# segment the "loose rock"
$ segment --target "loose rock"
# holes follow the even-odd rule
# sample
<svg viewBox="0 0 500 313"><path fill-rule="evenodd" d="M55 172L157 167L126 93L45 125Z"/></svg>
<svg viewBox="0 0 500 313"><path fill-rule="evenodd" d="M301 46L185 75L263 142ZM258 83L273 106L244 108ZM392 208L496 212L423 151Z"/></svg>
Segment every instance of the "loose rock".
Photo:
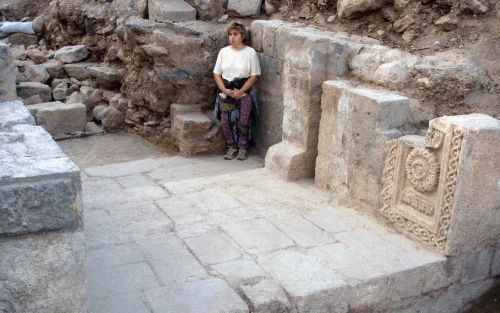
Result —
<svg viewBox="0 0 500 313"><path fill-rule="evenodd" d="M64 63L75 63L83 60L87 58L89 54L89 53L88 49L86 45L78 45L74 46L70 46L64 47L55 52L55 58L63 62Z"/></svg>
<svg viewBox="0 0 500 313"><path fill-rule="evenodd" d="M52 98L51 88L47 85L37 82L21 82L17 87L17 92L18 96L24 99L37 95L41 98L42 102L50 102Z"/></svg>
<svg viewBox="0 0 500 313"><path fill-rule="evenodd" d="M395 31L400 33L405 31L408 27L414 23L414 19L410 16L406 16L396 21L393 26Z"/></svg>
<svg viewBox="0 0 500 313"><path fill-rule="evenodd" d="M364 13L382 8L386 5L387 1L385 0L337 0L337 13L339 17L349 19L354 18Z"/></svg>
<svg viewBox="0 0 500 313"><path fill-rule="evenodd" d="M102 124L105 130L109 132L114 132L118 130L124 126L125 114L119 110L113 107L107 107L102 114Z"/></svg>
<svg viewBox="0 0 500 313"><path fill-rule="evenodd" d="M439 29L443 31L451 31L457 28L458 20L456 14L452 13L443 16L434 22L434 23L438 28Z"/></svg>
<svg viewBox="0 0 500 313"><path fill-rule="evenodd" d="M231 16L250 17L257 17L260 12L261 5L263 0L228 0L228 11Z"/></svg>

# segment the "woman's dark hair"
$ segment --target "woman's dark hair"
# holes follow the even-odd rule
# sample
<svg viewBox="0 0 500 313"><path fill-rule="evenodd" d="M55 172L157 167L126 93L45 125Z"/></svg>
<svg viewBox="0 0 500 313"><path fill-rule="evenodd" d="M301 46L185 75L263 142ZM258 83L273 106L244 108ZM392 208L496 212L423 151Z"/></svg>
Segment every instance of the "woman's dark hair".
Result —
<svg viewBox="0 0 500 313"><path fill-rule="evenodd" d="M242 41L242 42L246 44L248 40L248 34L246 28L243 24L236 22L231 22L228 27L227 30L227 34L231 33L229 32L235 30L241 33Z"/></svg>

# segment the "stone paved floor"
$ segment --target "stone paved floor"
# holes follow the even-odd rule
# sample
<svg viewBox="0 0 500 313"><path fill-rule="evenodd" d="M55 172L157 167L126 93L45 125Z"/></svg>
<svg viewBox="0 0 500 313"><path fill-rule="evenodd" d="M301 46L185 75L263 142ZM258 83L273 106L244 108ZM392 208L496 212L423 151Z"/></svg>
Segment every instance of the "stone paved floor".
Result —
<svg viewBox="0 0 500 313"><path fill-rule="evenodd" d="M331 312L340 305L347 289L357 295L355 303L374 301L374 297L392 296L411 297L428 288L446 284L443 275L444 259L380 225L370 218L350 210L332 205L328 194L314 187L312 181L284 182L262 168L262 159L251 158L245 162L223 160L219 157L203 157L188 159L177 157L154 158L84 168L82 172L90 313L187 313L248 312L248 303L264 312L290 307L309 309L313 312ZM421 275L427 279L412 279ZM375 289L385 293L378 296Z"/></svg>

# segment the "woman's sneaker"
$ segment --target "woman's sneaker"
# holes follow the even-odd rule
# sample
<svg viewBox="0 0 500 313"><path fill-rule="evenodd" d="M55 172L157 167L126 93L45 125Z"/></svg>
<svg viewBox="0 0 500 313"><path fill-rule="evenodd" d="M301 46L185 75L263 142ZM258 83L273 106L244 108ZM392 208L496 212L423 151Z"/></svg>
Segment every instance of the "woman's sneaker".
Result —
<svg viewBox="0 0 500 313"><path fill-rule="evenodd" d="M236 148L230 146L227 151L224 157L225 160L231 160L235 158L238 151Z"/></svg>
<svg viewBox="0 0 500 313"><path fill-rule="evenodd" d="M238 152L237 159L238 160L242 161L247 159L248 155L247 150L243 148L240 148Z"/></svg>

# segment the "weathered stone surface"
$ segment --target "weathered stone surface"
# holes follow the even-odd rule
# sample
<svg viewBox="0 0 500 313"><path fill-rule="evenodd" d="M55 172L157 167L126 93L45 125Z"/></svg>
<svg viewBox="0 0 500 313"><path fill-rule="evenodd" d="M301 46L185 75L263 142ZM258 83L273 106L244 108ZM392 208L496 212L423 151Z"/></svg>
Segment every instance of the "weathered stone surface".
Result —
<svg viewBox="0 0 500 313"><path fill-rule="evenodd" d="M47 58L44 52L41 51L35 48L30 48L32 49L28 49L26 52L27 57L37 64L41 64L45 62Z"/></svg>
<svg viewBox="0 0 500 313"><path fill-rule="evenodd" d="M500 129L500 121L483 114L466 115L442 117L432 120L425 138L417 136L403 138L392 142L388 149L383 178L384 187L381 194L381 213L392 220L399 230L412 237L427 244L445 255L454 255L473 251L499 237L499 220L495 216L498 205L499 192L496 186L500 175L498 167L490 156L498 154L499 144L490 144L497 142ZM400 171L396 173L391 171L396 168ZM398 192L398 198L393 196Z"/></svg>
<svg viewBox="0 0 500 313"><path fill-rule="evenodd" d="M63 66L65 71L68 75L69 76L78 80L82 81L93 77L92 75L91 68L96 66L98 65L97 63L89 62L80 62L78 63L66 64Z"/></svg>
<svg viewBox="0 0 500 313"><path fill-rule="evenodd" d="M84 247L84 240L81 232L51 232L35 235L0 239L0 271L2 275L2 283L0 283L0 308L5 309L9 312L64 313L69 312L82 313L86 312L86 284L83 266L85 256ZM3 297L6 290L8 297ZM7 290L4 287L7 282Z"/></svg>
<svg viewBox="0 0 500 313"><path fill-rule="evenodd" d="M373 210L379 206L379 194L381 189L380 178L382 174L384 156L387 142L391 138L386 135L387 131L402 127L409 122L410 116L409 99L401 96L355 86L346 81L328 81L323 84L322 108L315 181L317 185L331 190L337 198L348 203L353 202L368 210Z"/></svg>
<svg viewBox="0 0 500 313"><path fill-rule="evenodd" d="M55 59L51 59L40 65L45 68L52 78L62 78L65 76L65 72L63 66L64 64L60 61Z"/></svg>
<svg viewBox="0 0 500 313"><path fill-rule="evenodd" d="M190 238L186 240L187 244L197 257L205 264L211 264L224 262L230 260L235 259L241 256L241 253L236 245L231 240L228 236L220 232L209 232L197 237Z"/></svg>
<svg viewBox="0 0 500 313"><path fill-rule="evenodd" d="M353 18L358 16L364 13L382 8L389 2L386 0L338 0L337 3L337 13L339 17L344 18Z"/></svg>
<svg viewBox="0 0 500 313"><path fill-rule="evenodd" d="M223 4L224 0L187 0L188 3L195 8L199 17L204 20L211 20L220 18L224 14L225 10Z"/></svg>
<svg viewBox="0 0 500 313"><path fill-rule="evenodd" d="M64 101L69 91L68 87L66 83L64 83L57 85L52 91L53 99L56 101Z"/></svg>
<svg viewBox="0 0 500 313"><path fill-rule="evenodd" d="M149 14L149 18L153 20L158 22L167 21L178 22L196 20L196 10L183 0L151 0L148 2Z"/></svg>
<svg viewBox="0 0 500 313"><path fill-rule="evenodd" d="M222 151L224 144L220 125L212 120L210 115L202 113L200 105L192 105L172 104L170 109L172 121L171 133L175 143L182 154L187 156L202 153L216 153Z"/></svg>
<svg viewBox="0 0 500 313"><path fill-rule="evenodd" d="M55 139L63 138L69 134L77 132L83 132L86 124L86 106L81 103L66 104L59 101L42 103L29 106L30 111L36 119L36 123L41 126Z"/></svg>
<svg viewBox="0 0 500 313"><path fill-rule="evenodd" d="M93 66L88 68L89 73L91 78L95 78L100 86L111 89L115 88L120 86L123 79L124 70L120 68L116 68L101 66Z"/></svg>
<svg viewBox="0 0 500 313"><path fill-rule="evenodd" d="M228 9L229 13L233 16L250 17L255 17L259 15L261 7L262 0L228 0Z"/></svg>
<svg viewBox="0 0 500 313"><path fill-rule="evenodd" d="M261 313L272 313L289 312L291 306L282 287L281 287L275 282L271 280L264 280L252 286L242 286L241 288L245 296L252 305L252 312Z"/></svg>
<svg viewBox="0 0 500 313"><path fill-rule="evenodd" d="M258 263L280 283L288 293L298 312L315 312L322 313L333 312L346 313L348 310L348 289L347 284L342 277L318 262L314 257L292 250L282 250L258 258Z"/></svg>
<svg viewBox="0 0 500 313"><path fill-rule="evenodd" d="M45 83L49 80L50 76L46 68L41 65L29 64L28 64L18 67L18 69L20 74L17 80L19 82L36 82Z"/></svg>
<svg viewBox="0 0 500 313"><path fill-rule="evenodd" d="M0 156L3 166L0 174L1 180L0 192L3 200L0 209L4 218L0 223L0 233L13 234L34 232L44 230L78 227L80 222L81 206L80 193L81 189L79 171L75 164L66 157L49 136L42 128L26 124L19 124L11 127L5 134L12 136L6 137L2 136L3 146ZM12 142L11 138L19 138Z"/></svg>
<svg viewBox="0 0 500 313"><path fill-rule="evenodd" d="M146 296L154 311L193 313L204 312L214 312L248 313L249 311L247 306L235 292L221 279L212 278L210 279L185 283L169 284L167 287L159 288L146 292Z"/></svg>
<svg viewBox="0 0 500 313"><path fill-rule="evenodd" d="M261 77L258 81L257 89L258 87L259 107L258 118L256 122L255 142L260 154L265 155L269 147L281 141L282 137L283 105L282 83L281 70L281 63L280 61L259 53L259 58L261 66L263 72Z"/></svg>
<svg viewBox="0 0 500 313"><path fill-rule="evenodd" d="M69 63L74 63L79 62L87 58L89 54L88 47L85 45L76 45L74 46L67 46L62 48L55 52L55 53L54 57L59 60L66 64Z"/></svg>
<svg viewBox="0 0 500 313"><path fill-rule="evenodd" d="M29 111L25 106L22 101L18 100L13 101L0 102L0 131L9 127L19 124L26 124L35 125L35 121L33 117Z"/></svg>
<svg viewBox="0 0 500 313"><path fill-rule="evenodd" d="M52 97L51 88L47 85L37 82L21 82L17 87L17 92L18 96L24 99L37 95L43 100L41 101L47 102L51 101Z"/></svg>
<svg viewBox="0 0 500 313"><path fill-rule="evenodd" d="M223 225L223 228L230 237L241 246L245 248L248 251L255 254L267 251L271 251L288 247L293 246L293 242L288 237L267 221L261 220L254 220L246 222L238 223L228 225Z"/></svg>
<svg viewBox="0 0 500 313"><path fill-rule="evenodd" d="M320 103L321 83L328 78L343 74L347 69L347 57L349 50L344 40L331 36L325 36L311 29L301 29L290 27L282 27L273 23L269 23L269 39L273 38L272 28L278 29L274 44L269 47L262 45L264 51L272 50L276 57L285 61L282 72L283 113L282 134L282 141L269 149L266 158L266 166L287 179L295 179L313 176L315 160L317 154L318 122L320 118ZM252 25L257 27L255 37L259 37L259 28L263 28L261 44L266 36L267 23L259 22Z"/></svg>
<svg viewBox="0 0 500 313"><path fill-rule="evenodd" d="M103 126L106 131L113 132L118 130L124 126L125 114L119 110L113 107L107 107L102 113L101 117L101 121Z"/></svg>
<svg viewBox="0 0 500 313"><path fill-rule="evenodd" d="M16 99L16 86L15 88L16 80L16 75L13 63L12 55L9 46L3 43L0 43L0 97L0 101L7 101Z"/></svg>
<svg viewBox="0 0 500 313"><path fill-rule="evenodd" d="M489 248L485 248L475 253L466 255L464 259L464 265L462 277L462 282L467 284L472 283L483 280L489 277L490 273L490 265L493 259L494 255L494 251L493 246Z"/></svg>
<svg viewBox="0 0 500 313"><path fill-rule="evenodd" d="M241 259L239 260L230 261L211 266L216 272L223 276L228 281L230 285L239 286L242 284L246 284L253 283L267 276L265 273L254 261Z"/></svg>

